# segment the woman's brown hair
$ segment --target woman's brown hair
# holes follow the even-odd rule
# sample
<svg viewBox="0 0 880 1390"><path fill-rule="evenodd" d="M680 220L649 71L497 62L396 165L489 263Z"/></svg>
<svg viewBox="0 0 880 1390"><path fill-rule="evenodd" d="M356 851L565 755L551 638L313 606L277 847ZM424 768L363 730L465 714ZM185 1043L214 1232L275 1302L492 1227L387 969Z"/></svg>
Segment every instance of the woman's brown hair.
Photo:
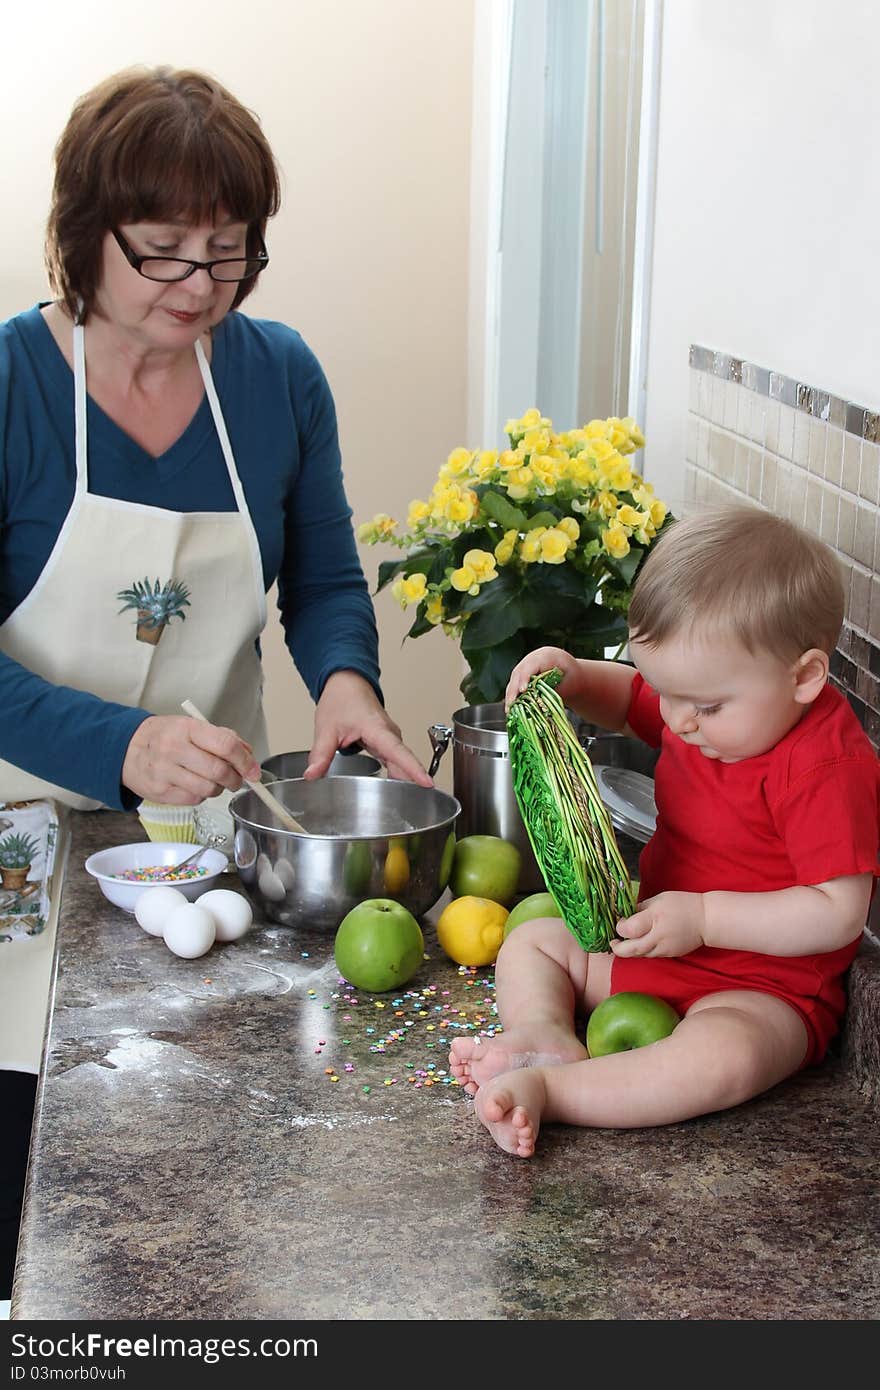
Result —
<svg viewBox="0 0 880 1390"><path fill-rule="evenodd" d="M84 322L93 307L100 280L105 235L125 223L183 218L195 224L214 220L219 210L248 225L247 252L257 254L268 218L277 212L281 201L278 168L257 118L212 77L192 70L131 68L105 79L77 101L55 150L55 180L47 230L46 261L51 286L73 318ZM232 307L237 307L256 286L256 277L240 282Z"/></svg>

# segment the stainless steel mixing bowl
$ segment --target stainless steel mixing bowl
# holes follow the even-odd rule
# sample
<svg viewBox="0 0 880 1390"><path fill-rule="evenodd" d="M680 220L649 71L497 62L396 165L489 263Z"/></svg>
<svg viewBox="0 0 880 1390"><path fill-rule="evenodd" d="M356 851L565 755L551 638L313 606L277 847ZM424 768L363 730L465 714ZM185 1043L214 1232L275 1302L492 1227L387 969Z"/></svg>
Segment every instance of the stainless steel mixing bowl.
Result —
<svg viewBox="0 0 880 1390"><path fill-rule="evenodd" d="M309 763L309 750L278 753L267 758L261 765L263 773L262 781L266 784L279 780L301 778ZM382 764L376 759L364 753L345 754L338 752L332 758L326 776L378 776L382 770Z"/></svg>
<svg viewBox="0 0 880 1390"><path fill-rule="evenodd" d="M447 886L455 844L455 823L461 808L456 798L444 792L403 781L366 776L332 776L309 782L297 777L271 783L272 793L310 833L305 835L266 825L272 815L253 791L244 788L233 796L228 807L235 826L234 859L244 888L258 917L287 926L333 932L347 912L364 898L395 898L417 916L431 909Z"/></svg>

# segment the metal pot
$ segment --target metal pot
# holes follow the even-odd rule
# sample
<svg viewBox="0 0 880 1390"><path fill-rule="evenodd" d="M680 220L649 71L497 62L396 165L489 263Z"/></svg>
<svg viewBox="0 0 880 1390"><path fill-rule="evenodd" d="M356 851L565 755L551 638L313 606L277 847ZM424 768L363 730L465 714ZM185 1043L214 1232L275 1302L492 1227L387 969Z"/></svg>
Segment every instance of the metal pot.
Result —
<svg viewBox="0 0 880 1390"><path fill-rule="evenodd" d="M450 742L453 746L453 791L462 808L457 827L458 839L473 834L495 835L514 843L521 852L522 861L517 893L526 894L545 890L545 885L516 802L511 771L504 702L462 707L452 715L452 726L434 724L427 730L434 752L429 771L433 777ZM578 738L593 761L615 766L637 766L639 771L652 771L657 755L634 739L605 731L570 714L569 718ZM633 826L622 826L631 835Z"/></svg>
<svg viewBox="0 0 880 1390"><path fill-rule="evenodd" d="M254 792L246 788L234 794L228 808L235 824L234 859L243 886L259 917L290 927L333 933L349 910L368 897L394 898L419 917L438 901L447 885L453 857L459 802L447 793L408 782L370 776L334 776L311 781L288 779L272 783L272 792L310 833L305 835L266 826L269 813Z"/></svg>
<svg viewBox="0 0 880 1390"><path fill-rule="evenodd" d="M260 764L264 775L261 780L266 783L295 778L301 778L308 765L310 755L308 750L280 753L270 756ZM327 770L326 776L378 776L382 771L382 764L376 759L364 753L347 753L340 751L334 755Z"/></svg>

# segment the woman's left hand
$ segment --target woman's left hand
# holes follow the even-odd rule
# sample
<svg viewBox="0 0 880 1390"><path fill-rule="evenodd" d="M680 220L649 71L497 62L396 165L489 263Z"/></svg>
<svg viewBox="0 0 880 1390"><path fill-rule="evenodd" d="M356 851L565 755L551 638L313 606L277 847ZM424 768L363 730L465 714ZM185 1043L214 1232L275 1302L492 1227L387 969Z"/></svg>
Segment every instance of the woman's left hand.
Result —
<svg viewBox="0 0 880 1390"><path fill-rule="evenodd" d="M384 709L368 681L354 671L337 671L328 678L316 707L314 736L308 765L303 775L306 780L313 780L324 775L337 751L359 741L365 750L384 764L390 778L410 781L426 787L433 786L433 782L422 764L402 740L400 729Z"/></svg>

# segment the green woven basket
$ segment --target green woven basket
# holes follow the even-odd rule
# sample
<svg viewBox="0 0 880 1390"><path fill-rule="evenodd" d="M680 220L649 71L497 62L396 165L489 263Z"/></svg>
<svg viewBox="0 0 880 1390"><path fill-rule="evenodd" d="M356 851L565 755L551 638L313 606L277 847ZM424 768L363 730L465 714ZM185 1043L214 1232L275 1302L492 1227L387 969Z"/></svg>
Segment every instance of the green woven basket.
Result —
<svg viewBox="0 0 880 1390"><path fill-rule="evenodd" d="M608 812L599 794L591 762L573 730L556 688L563 675L557 668L534 677L510 707L507 719L508 741L515 796L539 867L568 928L587 952L608 951L619 919L631 914L635 908L630 877L619 850Z"/></svg>

